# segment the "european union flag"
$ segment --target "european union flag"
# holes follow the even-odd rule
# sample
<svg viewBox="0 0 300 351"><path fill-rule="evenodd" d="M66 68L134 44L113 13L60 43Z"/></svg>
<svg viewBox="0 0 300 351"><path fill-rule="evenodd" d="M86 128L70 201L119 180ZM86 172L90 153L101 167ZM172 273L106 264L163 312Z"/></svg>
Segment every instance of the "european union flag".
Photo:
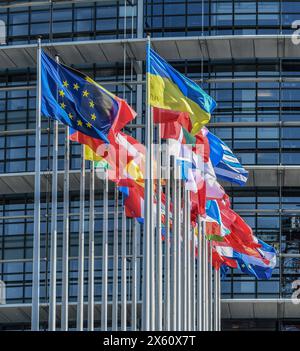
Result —
<svg viewBox="0 0 300 351"><path fill-rule="evenodd" d="M101 139L108 143L108 134L119 112L119 103L115 96L100 86L90 78L75 70L62 64L58 63L43 52L42 53L42 64L41 68L42 82L42 114L46 117L55 119L68 126L90 137Z"/></svg>

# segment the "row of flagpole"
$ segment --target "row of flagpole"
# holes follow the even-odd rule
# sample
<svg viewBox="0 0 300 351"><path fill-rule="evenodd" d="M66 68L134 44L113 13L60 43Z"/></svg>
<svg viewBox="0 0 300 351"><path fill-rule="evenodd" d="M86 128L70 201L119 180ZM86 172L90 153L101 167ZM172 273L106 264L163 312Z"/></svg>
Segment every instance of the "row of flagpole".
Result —
<svg viewBox="0 0 300 351"><path fill-rule="evenodd" d="M213 281L212 252L212 247L205 235L205 223L198 217L198 248L202 247L198 254L198 270L195 269L195 256L196 244L190 223L190 203L189 192L185 190L179 175L180 171L175 159L173 162L173 174L171 174L172 184L172 195L171 200L173 204L172 237L170 241L169 214L169 208L166 209L167 220L166 225L165 252L165 281L164 314L162 310L163 301L162 294L162 277L161 202L161 169L160 138L160 128L157 127L158 154L154 156L153 149L154 138L152 110L149 103L150 82L147 76L146 81L147 90L146 103L146 148L147 152L146 169L145 194L144 257L143 261L144 275L143 313L142 318L144 330L194 330L197 324L197 330L211 331L220 329L220 294L219 290L220 282L220 272L215 271ZM156 243L156 254L154 250L154 221L152 213L154 193L153 183L152 160L156 156L157 165L157 190ZM166 181L166 203L169 207L170 183ZM147 36L147 46L151 45L150 36ZM172 303L172 309L170 312L169 303L170 299ZM169 285L172 295L169 300ZM199 306L197 314L194 305ZM172 253L169 253L169 245L171 245ZM153 264L156 257L156 265ZM169 166L169 159L166 166ZM168 303L166 300L167 293Z"/></svg>
<svg viewBox="0 0 300 351"><path fill-rule="evenodd" d="M205 235L205 223L202 218L198 217L198 232L196 237L191 225L189 193L179 176L180 170L174 157L167 157L165 190L166 198L165 217L168 224L171 218L170 204L173 203L172 226L166 225L163 241L162 236L161 210L162 166L160 143L156 156L153 151L154 131L151 107L147 102L146 121L146 146L147 152L145 190L145 224L143 234L142 278L138 271L138 258L140 251L138 245L139 224L133 220L127 221L124 208L119 210L119 194L117 188L114 193L113 266L113 292L111 314L108 309L109 259L108 251L109 239L109 221L108 202L109 192L107 171L103 181L102 211L103 215L101 270L101 283L100 326L101 330L139 330L220 330L220 271L213 271L211 264L212 255L211 246ZM84 147L82 145L81 154L78 249L77 310L76 326L77 330L85 330L84 308L87 301L87 330L95 330L95 174L93 161L90 170L89 220L88 290L88 300L85 299L85 173ZM40 233L41 183L40 174L41 120L41 42L39 38L37 58L37 91L35 187L32 313L32 330L40 330ZM48 330L56 330L57 308L57 212L58 174L57 170L58 154L58 121L53 122L53 155L50 262L50 294L48 324ZM62 265L61 330L69 330L69 235L70 226L69 207L69 165L70 159L69 132L66 126L65 131L64 175L64 204ZM128 256L128 231L132 238L131 259L131 275L127 264ZM142 283L142 314L138 315L138 296L137 287ZM157 163L156 182L156 207L154 201L154 155ZM160 142L160 129L156 127L157 139ZM121 253L119 249L119 232L121 228ZM131 324L128 326L128 310L131 314ZM119 229L119 214L121 214L121 226ZM131 301L127 298L131 289ZM121 292L118 287L121 280ZM132 224L127 229L127 222ZM196 257L196 246L199 252Z"/></svg>

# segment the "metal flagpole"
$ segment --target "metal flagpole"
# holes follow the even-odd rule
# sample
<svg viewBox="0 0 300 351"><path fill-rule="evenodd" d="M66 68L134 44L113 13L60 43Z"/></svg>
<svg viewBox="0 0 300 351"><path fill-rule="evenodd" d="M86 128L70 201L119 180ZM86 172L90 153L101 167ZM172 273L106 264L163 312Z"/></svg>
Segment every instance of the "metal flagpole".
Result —
<svg viewBox="0 0 300 351"><path fill-rule="evenodd" d="M190 218L189 197L189 193L187 190L186 195L186 204L187 210L186 208L187 214L187 225L186 229L187 233L187 297L186 295L187 303L187 330L190 331L191 329L191 283L192 265L193 263L191 257L191 248L190 227Z"/></svg>
<svg viewBox="0 0 300 351"><path fill-rule="evenodd" d="M58 121L54 119L53 124L53 136L52 159L52 194L51 217L51 238L50 261L50 298L48 322L49 322L49 331L55 331L56 327L56 295L57 273L57 187L58 171L57 167L58 157ZM59 58L60 57L56 56L56 62L59 63Z"/></svg>
<svg viewBox="0 0 300 351"><path fill-rule="evenodd" d="M136 332L137 328L137 224L135 219L133 217L132 222L132 279L131 283L132 295L131 319L131 330Z"/></svg>
<svg viewBox="0 0 300 351"><path fill-rule="evenodd" d="M89 220L89 262L88 285L88 330L93 332L94 328L94 277L95 257L95 253L94 230L94 200L95 180L95 176L94 163L92 160L90 163L90 197Z"/></svg>
<svg viewBox="0 0 300 351"><path fill-rule="evenodd" d="M209 241L208 246L209 251L208 262L208 271L209 295L209 330L212 331L213 331L213 278L212 259L212 248L211 241Z"/></svg>
<svg viewBox="0 0 300 351"><path fill-rule="evenodd" d="M165 247L164 245L165 250L164 277L164 319L164 330L170 331L170 162L169 147L169 143L167 140L166 164L165 176L166 180L165 191L166 198L165 219Z"/></svg>
<svg viewBox="0 0 300 351"><path fill-rule="evenodd" d="M213 330L216 331L218 330L218 286L217 271L218 270L214 269L214 282L213 280L214 286L214 302L213 306L214 308L214 326Z"/></svg>
<svg viewBox="0 0 300 351"><path fill-rule="evenodd" d="M117 186L115 186L114 197L115 197L114 216L114 236L113 251L114 255L113 274L113 292L112 315L112 330L117 332L118 328L118 277L119 279L118 272L118 265L119 257L118 248L119 242L118 238L119 234L119 213L118 202L119 192Z"/></svg>
<svg viewBox="0 0 300 351"><path fill-rule="evenodd" d="M35 184L34 207L34 224L33 247L33 267L32 290L32 304L31 327L32 331L39 331L39 313L40 291L40 206L40 192L41 188L40 171L40 164L41 128L41 40L39 37L37 44L37 80L36 103L36 125L35 148Z"/></svg>
<svg viewBox="0 0 300 351"><path fill-rule="evenodd" d="M162 298L163 300L162 292L162 239L161 234L162 236L161 211L162 200L161 191L161 143L160 126L158 123L157 128L157 134L158 138L157 143L157 160L156 158L157 166L157 204L156 211L157 209L156 228L156 277L156 293L155 300L156 324L154 330L158 331L162 331Z"/></svg>
<svg viewBox="0 0 300 351"><path fill-rule="evenodd" d="M171 159L171 178L172 200L173 208L172 225L171 248L171 300L172 302L170 323L172 332L177 330L177 245L176 241L177 233L178 220L177 215L177 189L176 182L177 184L176 175L176 169L175 171L176 163L176 159L172 155Z"/></svg>
<svg viewBox="0 0 300 351"><path fill-rule="evenodd" d="M145 332L150 330L150 288L151 290L150 281L150 239L153 234L153 179L153 159L152 161L153 153L152 149L153 139L153 125L149 94L150 96L150 81L147 74L146 76L147 85L146 83L146 148L147 152L146 163L145 195L145 205L144 216L145 218L143 244L143 305L142 328ZM147 39L147 44L149 48L151 44L150 37L148 34ZM147 55L147 70L150 65L150 59Z"/></svg>
<svg viewBox="0 0 300 351"><path fill-rule="evenodd" d="M68 299L69 291L68 287L69 281L69 170L70 152L69 131L69 127L65 126L65 139L64 162L64 208L63 213L64 217L63 222L63 235L62 258L62 296L61 319L61 331L68 331Z"/></svg>
<svg viewBox="0 0 300 351"><path fill-rule="evenodd" d="M208 280L208 240L206 239L205 228L205 221L202 222L203 238L203 306L204 316L203 320L204 326L203 330L208 332Z"/></svg>
<svg viewBox="0 0 300 351"><path fill-rule="evenodd" d="M51 219L51 241L50 264L50 294L49 317L49 331L55 331L56 327L56 287L57 265L57 176L58 178L57 169L58 145L58 121L54 120L53 137L53 155L52 184L52 196Z"/></svg>
<svg viewBox="0 0 300 351"><path fill-rule="evenodd" d="M108 181L107 172L104 168L103 196L103 223L102 246L102 293L101 316L101 331L107 331L107 324L108 310L107 303L108 281Z"/></svg>
<svg viewBox="0 0 300 351"><path fill-rule="evenodd" d="M181 284L182 286L181 277L181 251L182 227L181 204L181 195L182 191L181 186L181 181L180 166L176 164L175 168L177 176L176 184L177 192L177 203L176 207L177 225L176 241L177 249L177 287L176 285L177 293L177 330L181 331L181 311L182 307L181 300Z"/></svg>
<svg viewBox="0 0 300 351"><path fill-rule="evenodd" d="M197 325L197 330L199 331L203 331L203 264L202 266L203 259L202 261L203 255L203 241L202 228L201 217L202 216L198 215L198 221L197 225L198 231L198 249L197 270L197 318L198 322Z"/></svg>
<svg viewBox="0 0 300 351"><path fill-rule="evenodd" d="M215 302L216 308L215 306L216 311L215 312L216 316L215 325L215 329L216 331L220 331L221 329L221 284L220 273L220 269L216 270L215 271Z"/></svg>
<svg viewBox="0 0 300 351"><path fill-rule="evenodd" d="M122 262L121 283L121 329L122 331L126 331L127 325L127 263L126 250L127 242L126 238L127 234L126 217L125 209L123 209L122 214L122 235L121 248Z"/></svg>
<svg viewBox="0 0 300 351"><path fill-rule="evenodd" d="M152 267L152 269L150 269L150 330L155 331L156 313L156 299L155 295L156 291L155 267L156 263L156 247L155 243L156 241L155 232L157 217L155 217L154 213L155 209L153 204L153 209L151 221L151 227L152 227L150 239L150 267ZM153 196L152 199L154 196L154 176L153 174L152 183L152 192ZM154 152L153 155L154 157Z"/></svg>
<svg viewBox="0 0 300 351"><path fill-rule="evenodd" d="M183 190L184 198L184 202L183 215L184 213L183 222L183 251L182 264L183 270L182 274L183 278L182 280L182 284L180 283L182 286L182 302L181 300L182 308L182 330L187 331L188 329L188 325L187 321L188 317L188 307L187 309L188 301L188 242L187 209L187 190L185 189Z"/></svg>
<svg viewBox="0 0 300 351"><path fill-rule="evenodd" d="M188 292L189 290L188 299L189 322L189 331L195 331L195 304L196 300L195 291L195 237L194 232L191 227L191 210L190 197L190 193L188 190L187 207L187 212L188 218L187 222L188 228L188 236L189 240L188 245L188 262L190 266L190 270Z"/></svg>
<svg viewBox="0 0 300 351"><path fill-rule="evenodd" d="M221 309L221 275L220 268L217 273L218 289L218 329L216 330L221 331L221 316L222 318Z"/></svg>
<svg viewBox="0 0 300 351"><path fill-rule="evenodd" d="M78 285L77 308L77 330L82 332L83 328L84 296L84 235L84 227L85 195L85 167L84 148L84 144L81 147L81 163L80 186L80 204L79 227L79 242L78 265Z"/></svg>

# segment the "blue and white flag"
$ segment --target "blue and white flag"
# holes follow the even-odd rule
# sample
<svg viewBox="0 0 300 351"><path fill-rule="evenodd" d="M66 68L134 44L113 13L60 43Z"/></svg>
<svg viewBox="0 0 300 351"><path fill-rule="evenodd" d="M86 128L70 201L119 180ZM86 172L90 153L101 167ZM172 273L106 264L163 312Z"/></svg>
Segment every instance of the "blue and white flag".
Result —
<svg viewBox="0 0 300 351"><path fill-rule="evenodd" d="M236 183L240 185L244 185L247 181L248 177L248 171L245 170L231 150L225 143L213 134L206 129L210 148L210 158L215 171L215 173L218 177L227 181Z"/></svg>

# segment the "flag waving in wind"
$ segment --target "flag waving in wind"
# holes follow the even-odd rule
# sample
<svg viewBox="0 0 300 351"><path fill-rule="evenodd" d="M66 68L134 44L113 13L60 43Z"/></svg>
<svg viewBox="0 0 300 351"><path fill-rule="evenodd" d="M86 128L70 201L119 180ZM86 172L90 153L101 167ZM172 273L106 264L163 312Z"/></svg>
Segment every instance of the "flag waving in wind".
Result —
<svg viewBox="0 0 300 351"><path fill-rule="evenodd" d="M216 107L216 103L214 99L201 89L199 85L176 70L154 51L148 45L147 52L147 73L150 84L149 98L149 102L151 106L179 112L188 112L192 123L192 134L196 134L201 128L201 127L209 122L211 114Z"/></svg>
<svg viewBox="0 0 300 351"><path fill-rule="evenodd" d="M227 181L236 183L240 185L244 185L247 181L248 177L248 173L240 163L229 147L221 140L216 136L210 132L205 128L203 128L203 131L206 135L209 143L210 151L210 155L211 161L213 165L216 176Z"/></svg>
<svg viewBox="0 0 300 351"><path fill-rule="evenodd" d="M109 132L113 129L119 130L136 116L135 112L129 107L125 101L118 98L91 79L80 72L57 62L42 52L42 63L41 67L42 81L42 114L46 117L55 119L68 126L90 137L103 140L104 142L109 143L108 136Z"/></svg>

